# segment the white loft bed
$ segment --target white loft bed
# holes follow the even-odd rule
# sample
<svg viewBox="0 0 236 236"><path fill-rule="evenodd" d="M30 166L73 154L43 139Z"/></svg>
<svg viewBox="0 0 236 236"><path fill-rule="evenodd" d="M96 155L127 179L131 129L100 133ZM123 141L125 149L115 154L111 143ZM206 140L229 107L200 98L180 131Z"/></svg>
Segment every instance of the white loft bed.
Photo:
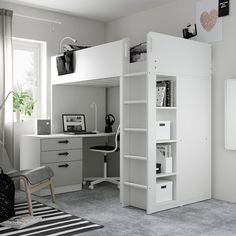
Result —
<svg viewBox="0 0 236 236"><path fill-rule="evenodd" d="M119 86L120 77L123 73L123 71L127 71L127 65L128 65L130 73L135 72L143 71L147 71L147 61L129 63L129 46L130 44L129 39L126 38L121 40L108 43L73 52L76 54L75 55L74 67L75 69L74 73L58 76L56 62L56 56L51 57L51 71L52 85L80 85L100 87L104 87Z"/></svg>
<svg viewBox="0 0 236 236"><path fill-rule="evenodd" d="M210 151L210 106L211 56L211 49L209 45L157 33L148 33L147 38L147 61L129 63L129 40L125 39L81 50L76 52L75 69L74 73L61 76L57 76L56 57L52 57L52 91L61 86L76 87L73 85L101 87L121 86L120 92L121 144L121 201L124 206L133 206L144 209L149 213L163 210L211 198L211 169L210 164L211 160ZM173 144L173 173L165 174L157 176L155 172L156 156L155 123L159 120L171 120L173 124L172 131L172 139L168 142ZM157 80L174 80L176 85L176 103L174 108L155 108L155 89ZM155 200L157 196L155 189L156 179L165 178L173 181L173 201L157 204ZM52 112L52 120L57 119L60 112ZM52 98L52 108L58 102L56 96ZM196 128L199 122L202 122L203 130ZM200 100L194 87L199 87ZM201 156L205 158L199 158L198 150L202 151ZM56 108L60 109L61 103ZM183 127L182 120L186 123ZM186 132L182 134L186 126ZM201 120L197 119L200 114ZM195 152L190 150L190 146ZM69 96L72 96L68 91Z"/></svg>
<svg viewBox="0 0 236 236"><path fill-rule="evenodd" d="M124 58L128 56L125 52L125 47L127 47L127 39L121 40L96 46L89 48L77 51L75 51L75 60L74 65L75 69L74 73L58 76L57 72L56 61L56 56L52 57L51 63L52 67L52 85L74 85L72 84L87 85L85 86L91 85L104 87L117 86L119 85L119 77L123 74Z"/></svg>

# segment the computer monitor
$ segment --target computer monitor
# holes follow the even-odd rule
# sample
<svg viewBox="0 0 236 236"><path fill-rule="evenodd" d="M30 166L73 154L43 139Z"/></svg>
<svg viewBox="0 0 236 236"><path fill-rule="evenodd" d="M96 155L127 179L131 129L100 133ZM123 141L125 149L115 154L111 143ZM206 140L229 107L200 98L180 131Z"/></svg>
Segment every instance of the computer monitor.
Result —
<svg viewBox="0 0 236 236"><path fill-rule="evenodd" d="M70 132L74 133L79 132L86 132L86 126L85 115L83 114L64 114L62 115L63 127L63 132Z"/></svg>

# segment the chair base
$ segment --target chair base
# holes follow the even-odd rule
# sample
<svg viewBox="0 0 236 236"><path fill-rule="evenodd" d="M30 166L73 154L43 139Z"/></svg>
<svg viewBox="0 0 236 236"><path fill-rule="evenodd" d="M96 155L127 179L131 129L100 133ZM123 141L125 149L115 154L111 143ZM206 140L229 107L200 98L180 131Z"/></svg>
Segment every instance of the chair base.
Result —
<svg viewBox="0 0 236 236"><path fill-rule="evenodd" d="M94 181L90 182L89 189L93 190L94 189L94 185L98 184L102 182L108 182L114 184L116 184L119 189L120 182L118 180L121 178L117 177L102 177L104 178L100 178Z"/></svg>
<svg viewBox="0 0 236 236"><path fill-rule="evenodd" d="M43 188L49 187L51 195L52 201L54 204L55 202L55 197L53 187L52 179L50 178L44 181L37 185L31 185L27 179L23 176L21 176L20 179L21 180L25 183L24 184L26 195L28 206L29 211L29 215L33 216L32 198L32 193L34 193L38 191Z"/></svg>

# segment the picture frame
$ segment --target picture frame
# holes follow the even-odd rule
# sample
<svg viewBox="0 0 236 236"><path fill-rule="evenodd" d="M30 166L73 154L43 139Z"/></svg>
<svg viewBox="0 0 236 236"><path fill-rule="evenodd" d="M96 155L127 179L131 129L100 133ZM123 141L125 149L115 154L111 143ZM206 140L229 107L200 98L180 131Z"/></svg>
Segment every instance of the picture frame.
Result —
<svg viewBox="0 0 236 236"><path fill-rule="evenodd" d="M63 127L63 132L86 132L86 128L85 115L83 114L64 114L62 115Z"/></svg>

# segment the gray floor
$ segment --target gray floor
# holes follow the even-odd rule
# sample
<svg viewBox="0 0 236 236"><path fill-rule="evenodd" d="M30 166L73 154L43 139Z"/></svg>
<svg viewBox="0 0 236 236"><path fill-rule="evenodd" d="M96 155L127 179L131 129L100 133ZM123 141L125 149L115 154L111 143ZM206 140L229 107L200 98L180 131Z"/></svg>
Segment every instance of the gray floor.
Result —
<svg viewBox="0 0 236 236"><path fill-rule="evenodd" d="M102 184L95 187L93 191L87 189L77 192L62 194L56 196L56 205L52 204L49 197L39 198L34 198L40 201L58 208L62 210L84 218L97 223L104 225L105 228L85 233L81 235L98 236L116 236L137 235L149 236L153 235L158 236L181 236L186 235L197 236L201 235L220 236L236 236L236 204L233 204L221 201L214 200L210 200L194 204L165 211L150 215L146 215L144 211L133 208L122 208L119 202L119 192L117 188L110 184ZM17 192L17 201L25 200L25 195L21 192Z"/></svg>

